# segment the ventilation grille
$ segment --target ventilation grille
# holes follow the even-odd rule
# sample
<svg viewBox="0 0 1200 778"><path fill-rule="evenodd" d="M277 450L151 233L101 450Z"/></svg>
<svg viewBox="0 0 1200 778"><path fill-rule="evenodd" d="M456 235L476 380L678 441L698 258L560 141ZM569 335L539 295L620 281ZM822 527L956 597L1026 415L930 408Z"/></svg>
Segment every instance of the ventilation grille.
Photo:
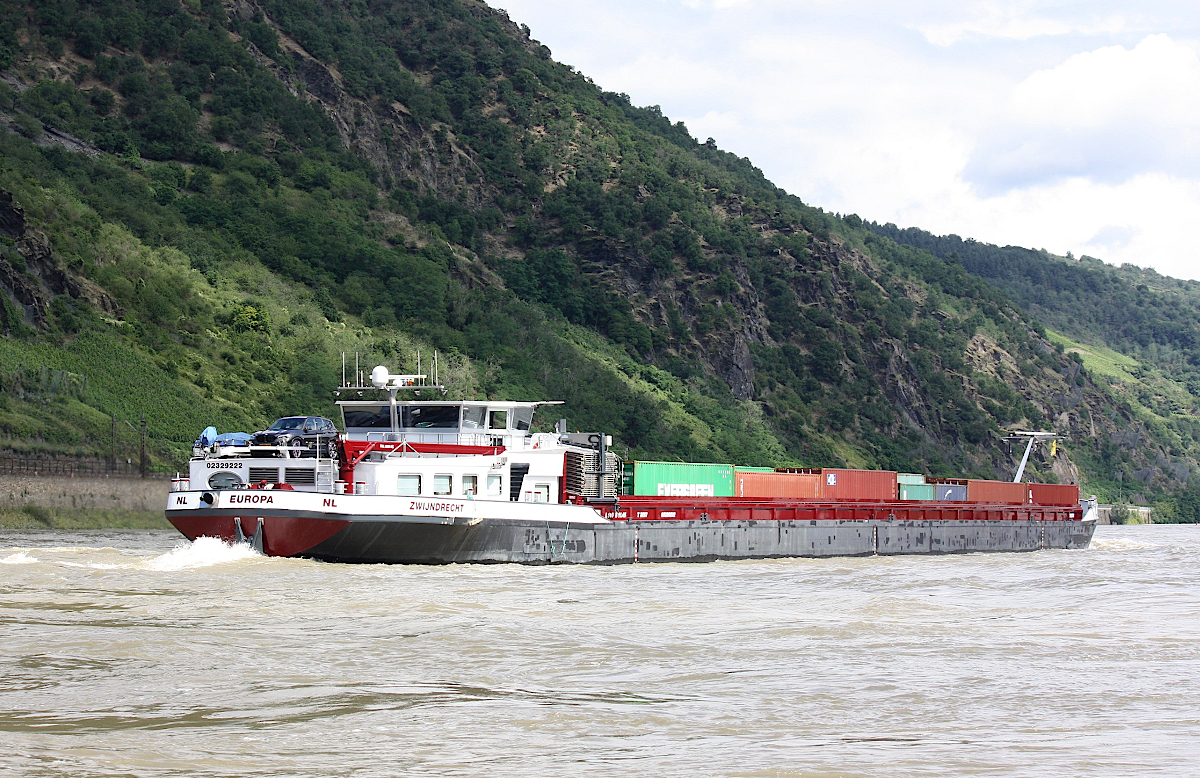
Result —
<svg viewBox="0 0 1200 778"><path fill-rule="evenodd" d="M278 482L279 476L279 469L268 467L249 467L249 479L250 483L256 483L264 481L270 483L274 483Z"/></svg>
<svg viewBox="0 0 1200 778"><path fill-rule="evenodd" d="M311 485L315 484L315 470L308 468L285 468L285 477L286 483L291 484Z"/></svg>
<svg viewBox="0 0 1200 778"><path fill-rule="evenodd" d="M566 455L565 491L570 494L591 498L612 498L618 496L618 484L621 477L621 462L615 454L607 452L607 472L602 479L598 474L600 462L599 452L590 452L586 453L569 451Z"/></svg>

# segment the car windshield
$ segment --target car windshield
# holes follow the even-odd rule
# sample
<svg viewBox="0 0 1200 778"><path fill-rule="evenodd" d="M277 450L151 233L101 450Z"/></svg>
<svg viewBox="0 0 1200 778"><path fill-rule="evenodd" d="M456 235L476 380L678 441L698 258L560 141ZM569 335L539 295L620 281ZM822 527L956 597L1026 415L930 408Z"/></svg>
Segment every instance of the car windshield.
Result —
<svg viewBox="0 0 1200 778"><path fill-rule="evenodd" d="M272 424L269 429L275 431L300 429L303 425L305 421L305 417L288 417L279 419Z"/></svg>

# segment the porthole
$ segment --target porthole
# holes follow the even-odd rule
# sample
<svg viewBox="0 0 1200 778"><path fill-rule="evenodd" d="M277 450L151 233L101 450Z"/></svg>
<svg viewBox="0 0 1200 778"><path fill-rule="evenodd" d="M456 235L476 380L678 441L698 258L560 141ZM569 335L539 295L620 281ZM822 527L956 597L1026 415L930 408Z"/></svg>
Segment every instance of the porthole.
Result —
<svg viewBox="0 0 1200 778"><path fill-rule="evenodd" d="M232 472L224 471L213 473L208 480L209 487L213 489L233 489L241 486L242 482L238 475Z"/></svg>

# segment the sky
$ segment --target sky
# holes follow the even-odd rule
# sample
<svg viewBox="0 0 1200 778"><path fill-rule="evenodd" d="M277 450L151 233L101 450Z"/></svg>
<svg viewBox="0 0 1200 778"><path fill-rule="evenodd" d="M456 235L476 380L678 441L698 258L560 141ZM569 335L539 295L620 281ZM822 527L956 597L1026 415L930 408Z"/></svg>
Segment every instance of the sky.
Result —
<svg viewBox="0 0 1200 778"><path fill-rule="evenodd" d="M1149 267L1176 278L1200 278L1200 2L1171 0L1142 3L1089 0L574 0L490 0L551 50L555 59L573 66L605 90L627 93L635 105L658 105L672 121L684 121L693 136L751 160L776 185L824 210L1002 245L1014 245Z"/></svg>

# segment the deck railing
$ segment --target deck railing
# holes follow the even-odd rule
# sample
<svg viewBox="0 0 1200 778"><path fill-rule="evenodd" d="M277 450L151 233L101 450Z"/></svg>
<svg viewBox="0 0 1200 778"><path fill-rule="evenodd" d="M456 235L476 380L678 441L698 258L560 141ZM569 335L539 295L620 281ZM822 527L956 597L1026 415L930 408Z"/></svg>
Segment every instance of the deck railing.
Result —
<svg viewBox="0 0 1200 778"><path fill-rule="evenodd" d="M457 431L447 432L432 432L428 431L410 432L373 431L367 433L365 438L368 442L411 443L426 443L442 445L479 446L505 446L512 448L515 441L524 440L524 434L501 434L485 432L466 433Z"/></svg>

